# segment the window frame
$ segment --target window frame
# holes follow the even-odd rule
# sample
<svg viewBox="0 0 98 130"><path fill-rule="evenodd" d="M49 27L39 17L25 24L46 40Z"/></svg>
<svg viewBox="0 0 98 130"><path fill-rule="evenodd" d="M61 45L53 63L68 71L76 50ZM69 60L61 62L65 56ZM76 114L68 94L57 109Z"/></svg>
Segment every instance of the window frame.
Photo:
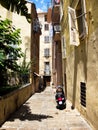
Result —
<svg viewBox="0 0 98 130"><path fill-rule="evenodd" d="M50 43L50 40L49 36L44 36L44 43Z"/></svg>
<svg viewBox="0 0 98 130"><path fill-rule="evenodd" d="M44 17L44 21L47 22L47 14L45 14Z"/></svg>
<svg viewBox="0 0 98 130"><path fill-rule="evenodd" d="M50 55L50 49L49 48L45 48L44 51L44 55L45 57L49 57Z"/></svg>
<svg viewBox="0 0 98 130"><path fill-rule="evenodd" d="M86 16L86 7L85 0L79 0L79 1L76 8L76 14L77 24L79 33L79 37L81 41L82 40L87 36L88 32L87 22L86 19L87 19ZM79 11L80 13L78 16ZM81 25L82 25L82 26L81 27Z"/></svg>
<svg viewBox="0 0 98 130"><path fill-rule="evenodd" d="M50 75L50 62L44 62L44 72L46 75Z"/></svg>
<svg viewBox="0 0 98 130"><path fill-rule="evenodd" d="M68 7L68 11L69 21L69 26L70 40L70 45L73 45L78 46L80 44L80 40L83 40L87 37L88 33L87 19L86 16L87 12L86 11L86 7L85 0L79 0L78 5L77 3L76 9L72 8L73 7ZM78 7L79 6L80 6L81 12L82 13L77 16L78 15L76 15ZM77 20L80 18L82 18L82 22L81 24L81 20Z"/></svg>
<svg viewBox="0 0 98 130"><path fill-rule="evenodd" d="M49 24L44 24L44 30L47 31L49 30Z"/></svg>

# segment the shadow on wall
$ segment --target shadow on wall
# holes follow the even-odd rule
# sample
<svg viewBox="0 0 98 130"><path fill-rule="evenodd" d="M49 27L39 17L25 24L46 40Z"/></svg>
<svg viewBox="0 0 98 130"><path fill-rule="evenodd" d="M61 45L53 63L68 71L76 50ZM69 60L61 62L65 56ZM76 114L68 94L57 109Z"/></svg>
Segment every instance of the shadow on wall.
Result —
<svg viewBox="0 0 98 130"><path fill-rule="evenodd" d="M75 107L76 96L76 92L77 88L76 89L77 84L78 66L80 63L81 62L83 66L83 70L82 68L78 68L81 69L82 72L81 72L84 77L84 81L88 80L87 79L87 47L86 42L87 41L83 40L80 45L79 47L75 47L74 50L74 68L73 83L73 90L72 105L72 109L76 108Z"/></svg>
<svg viewBox="0 0 98 130"><path fill-rule="evenodd" d="M54 118L52 116L41 114L32 114L32 113L29 107L28 108L28 103L27 103L23 105L22 105L19 110L14 113L8 120L9 121L14 121L16 119L20 119L21 121L30 120L31 121L32 120L36 120L41 122L43 119L52 118Z"/></svg>

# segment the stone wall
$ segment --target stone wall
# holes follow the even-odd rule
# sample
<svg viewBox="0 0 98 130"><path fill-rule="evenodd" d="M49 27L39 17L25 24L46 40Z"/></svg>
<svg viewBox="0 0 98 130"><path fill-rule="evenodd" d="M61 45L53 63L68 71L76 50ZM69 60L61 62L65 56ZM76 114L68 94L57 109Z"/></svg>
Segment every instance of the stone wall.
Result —
<svg viewBox="0 0 98 130"><path fill-rule="evenodd" d="M24 87L17 89L19 90L16 90L2 97L0 97L0 124L1 126L3 122L4 123L8 117L20 107L32 94L32 86L33 85L29 84L25 86L22 86Z"/></svg>

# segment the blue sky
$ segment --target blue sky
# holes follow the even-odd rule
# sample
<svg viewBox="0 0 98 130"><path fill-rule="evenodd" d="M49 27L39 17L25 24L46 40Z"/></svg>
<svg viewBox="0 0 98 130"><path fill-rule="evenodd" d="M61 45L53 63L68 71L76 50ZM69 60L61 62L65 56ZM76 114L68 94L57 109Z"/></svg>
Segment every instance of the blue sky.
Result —
<svg viewBox="0 0 98 130"><path fill-rule="evenodd" d="M47 10L48 5L49 6L51 0L27 0L34 3L35 3L37 10L37 12L46 12Z"/></svg>

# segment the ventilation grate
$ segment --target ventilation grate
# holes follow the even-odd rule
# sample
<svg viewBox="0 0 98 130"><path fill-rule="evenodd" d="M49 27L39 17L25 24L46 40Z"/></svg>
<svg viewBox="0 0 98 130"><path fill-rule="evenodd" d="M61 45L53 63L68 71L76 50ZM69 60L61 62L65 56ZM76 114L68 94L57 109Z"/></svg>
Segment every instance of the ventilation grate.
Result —
<svg viewBox="0 0 98 130"><path fill-rule="evenodd" d="M86 107L86 83L82 82L80 82L80 95L81 105L85 107Z"/></svg>

